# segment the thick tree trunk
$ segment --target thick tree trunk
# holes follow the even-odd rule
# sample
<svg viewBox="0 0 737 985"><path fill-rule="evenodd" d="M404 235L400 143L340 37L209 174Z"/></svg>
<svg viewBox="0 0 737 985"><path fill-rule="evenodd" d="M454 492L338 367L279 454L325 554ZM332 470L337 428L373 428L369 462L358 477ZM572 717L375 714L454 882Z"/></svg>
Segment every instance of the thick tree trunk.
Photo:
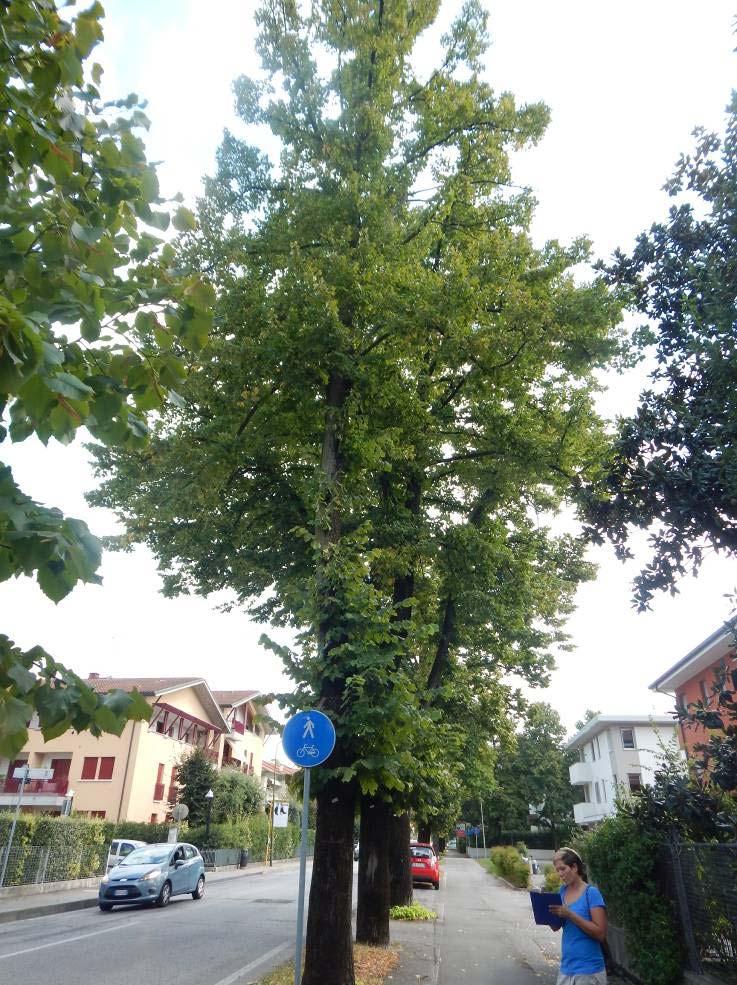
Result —
<svg viewBox="0 0 737 985"><path fill-rule="evenodd" d="M307 945L302 985L355 985L351 919L352 901L353 845L353 827L355 808L355 789L353 785L334 780L329 782L317 796L316 833L307 925Z"/></svg>
<svg viewBox="0 0 737 985"><path fill-rule="evenodd" d="M430 824L424 821L418 821L418 841L422 843L431 843L431 828Z"/></svg>
<svg viewBox="0 0 737 985"><path fill-rule="evenodd" d="M389 917L390 896L389 857L390 826L393 815L391 807L379 797L364 795L361 800L360 847L358 879L358 899L356 933L356 942L381 947L387 947L390 940Z"/></svg>
<svg viewBox="0 0 737 985"><path fill-rule="evenodd" d="M411 863L411 858L409 850L410 834L410 818L408 812L400 815L393 815L390 824L389 857L390 907L411 905L413 901L413 893Z"/></svg>

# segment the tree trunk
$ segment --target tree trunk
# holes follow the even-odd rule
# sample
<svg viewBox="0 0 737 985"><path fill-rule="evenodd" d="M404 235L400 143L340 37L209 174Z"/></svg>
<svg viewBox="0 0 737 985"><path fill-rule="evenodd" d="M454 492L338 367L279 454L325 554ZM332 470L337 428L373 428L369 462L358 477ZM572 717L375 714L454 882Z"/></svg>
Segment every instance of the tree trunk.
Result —
<svg viewBox="0 0 737 985"><path fill-rule="evenodd" d="M307 945L302 985L355 985L351 917L352 907L353 829L355 806L355 790L354 785L331 779L317 796L317 810L316 833L307 925Z"/></svg>
<svg viewBox="0 0 737 985"><path fill-rule="evenodd" d="M393 813L390 805L379 797L364 795L361 800L360 845L358 880L358 899L356 933L356 942L379 947L387 947L390 940L389 917L390 895L389 864L389 850L390 830Z"/></svg>
<svg viewBox="0 0 737 985"><path fill-rule="evenodd" d="M418 841L422 843L431 843L431 825L427 822L418 820Z"/></svg>
<svg viewBox="0 0 737 985"><path fill-rule="evenodd" d="M390 906L400 906L411 905L413 901L413 894L411 864L411 859L409 851L410 833L410 820L408 812L400 815L393 815L390 824L389 857L390 897Z"/></svg>

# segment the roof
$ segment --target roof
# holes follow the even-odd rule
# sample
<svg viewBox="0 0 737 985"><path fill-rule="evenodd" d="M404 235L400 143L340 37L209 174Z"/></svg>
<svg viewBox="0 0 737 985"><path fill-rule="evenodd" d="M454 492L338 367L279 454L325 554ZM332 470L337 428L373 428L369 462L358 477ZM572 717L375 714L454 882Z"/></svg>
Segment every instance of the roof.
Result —
<svg viewBox="0 0 737 985"><path fill-rule="evenodd" d="M649 726L654 728L665 727L675 728L676 724L675 719L669 715L598 715L593 718L575 735L564 746L569 749L576 748L596 735L611 727Z"/></svg>
<svg viewBox="0 0 737 985"><path fill-rule="evenodd" d="M710 667L719 660L727 656L734 648L734 630L729 625L723 625L701 642L665 672L649 686L651 690L673 692L691 678Z"/></svg>
<svg viewBox="0 0 737 985"><path fill-rule="evenodd" d="M235 707L259 696L261 692L256 690L240 691L226 691L214 690L212 693L219 705L224 706Z"/></svg>
<svg viewBox="0 0 737 985"><path fill-rule="evenodd" d="M262 773L267 772L272 774L288 776L298 772L298 767L291 767L281 763L264 759L261 766Z"/></svg>
<svg viewBox="0 0 737 985"><path fill-rule="evenodd" d="M230 732L230 726L224 717L218 702L204 679L187 677L171 678L120 678L92 676L85 681L96 693L101 694L117 689L129 692L135 689L145 696L158 698L164 695L190 687L196 690L203 705L207 710L213 724L220 732Z"/></svg>

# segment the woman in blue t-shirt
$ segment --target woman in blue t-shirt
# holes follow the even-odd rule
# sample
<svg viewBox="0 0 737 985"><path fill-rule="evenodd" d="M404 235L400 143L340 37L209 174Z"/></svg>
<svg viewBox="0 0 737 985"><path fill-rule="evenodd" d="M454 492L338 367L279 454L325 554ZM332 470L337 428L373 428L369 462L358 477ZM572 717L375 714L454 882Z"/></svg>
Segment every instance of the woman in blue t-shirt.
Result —
<svg viewBox="0 0 737 985"><path fill-rule="evenodd" d="M561 848L554 856L553 863L561 882L561 904L549 906L550 912L563 921L562 957L557 985L603 985L607 982L604 956L601 945L607 938L607 918L604 900L597 887L588 885L586 872L582 859L572 848Z"/></svg>

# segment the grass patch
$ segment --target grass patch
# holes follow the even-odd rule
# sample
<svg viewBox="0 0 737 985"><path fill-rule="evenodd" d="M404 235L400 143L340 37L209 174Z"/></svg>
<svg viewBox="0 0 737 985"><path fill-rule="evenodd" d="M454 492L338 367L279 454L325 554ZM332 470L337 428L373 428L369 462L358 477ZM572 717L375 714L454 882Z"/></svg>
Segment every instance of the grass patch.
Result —
<svg viewBox="0 0 737 985"><path fill-rule="evenodd" d="M437 919L437 913L418 903L412 903L414 904L402 906L395 906L390 909L390 919L410 921L420 921Z"/></svg>
<svg viewBox="0 0 737 985"><path fill-rule="evenodd" d="M354 945L354 961L356 985L382 985L386 978L399 962L399 954L397 948L376 948L363 945ZM259 985L294 985L294 962L289 962L276 968L259 981Z"/></svg>
<svg viewBox="0 0 737 985"><path fill-rule="evenodd" d="M488 872L493 875L501 877L501 873L491 858L480 858L475 860Z"/></svg>

